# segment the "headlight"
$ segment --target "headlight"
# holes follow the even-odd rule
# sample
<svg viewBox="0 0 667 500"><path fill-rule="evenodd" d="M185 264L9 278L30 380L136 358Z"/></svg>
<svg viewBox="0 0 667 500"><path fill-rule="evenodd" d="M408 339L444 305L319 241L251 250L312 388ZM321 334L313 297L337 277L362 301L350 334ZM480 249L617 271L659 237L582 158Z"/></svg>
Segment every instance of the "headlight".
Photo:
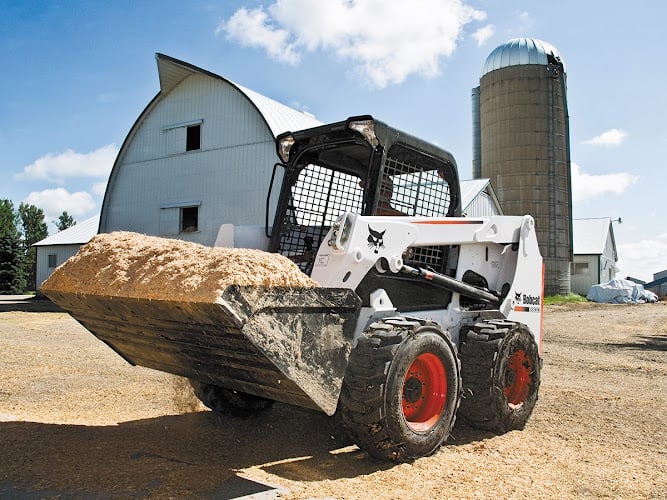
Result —
<svg viewBox="0 0 667 500"><path fill-rule="evenodd" d="M286 164L289 160L289 156L290 150L294 143L295 143L295 139L290 134L280 140L279 147L279 155L282 161Z"/></svg>
<svg viewBox="0 0 667 500"><path fill-rule="evenodd" d="M361 120L359 121L351 121L349 124L349 128L358 132L362 134L367 141L375 148L379 143L379 142L375 134L374 125L374 120Z"/></svg>

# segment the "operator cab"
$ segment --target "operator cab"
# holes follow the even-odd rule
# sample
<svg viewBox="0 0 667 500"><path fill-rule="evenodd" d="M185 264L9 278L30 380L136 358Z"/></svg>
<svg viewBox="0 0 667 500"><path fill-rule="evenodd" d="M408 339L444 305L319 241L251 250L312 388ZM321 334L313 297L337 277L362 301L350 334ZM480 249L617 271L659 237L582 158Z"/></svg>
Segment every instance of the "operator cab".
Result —
<svg viewBox="0 0 667 500"><path fill-rule="evenodd" d="M285 169L269 250L286 256L295 262L303 272L310 275L315 256L331 226L342 213L351 212L363 215L426 217L460 217L459 183L455 160L450 153L367 116L359 116L340 122L293 133L282 134L277 139L277 148ZM442 308L449 299L441 290L434 291L422 283L409 286L413 279L403 276L391 276L372 270L356 290L364 304L368 303L370 293L379 288L385 288L394 302L404 302L409 309ZM404 257L405 263L453 276L456 266L456 252L449 247L411 247ZM421 298L415 301L415 293Z"/></svg>

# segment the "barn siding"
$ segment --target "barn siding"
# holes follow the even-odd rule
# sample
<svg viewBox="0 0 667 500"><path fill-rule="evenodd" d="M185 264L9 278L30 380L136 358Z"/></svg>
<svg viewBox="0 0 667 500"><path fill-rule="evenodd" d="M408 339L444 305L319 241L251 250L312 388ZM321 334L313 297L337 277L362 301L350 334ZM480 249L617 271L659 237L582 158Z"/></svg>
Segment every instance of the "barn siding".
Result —
<svg viewBox="0 0 667 500"><path fill-rule="evenodd" d="M487 217L495 215L499 215L499 211L488 194L483 191L476 196L472 202L468 206L465 211L466 217Z"/></svg>
<svg viewBox="0 0 667 500"><path fill-rule="evenodd" d="M52 254L56 255L56 267L61 265L69 258L77 253L81 245L79 244L73 244L69 245L62 245L40 246L36 246L36 284L38 288L51 274L56 269L48 267L48 256Z"/></svg>
<svg viewBox="0 0 667 500"><path fill-rule="evenodd" d="M581 295L586 296L592 285L598 284L599 262L599 255L575 255L572 265L571 274L571 292ZM588 265L586 272L581 272L580 268L582 264Z"/></svg>
<svg viewBox="0 0 667 500"><path fill-rule="evenodd" d="M194 75L189 77L155 104L138 128L122 154L120 164L109 190L102 230L108 232L120 229L158 235L160 231L161 206L178 204L195 200L199 202L199 230L195 233L182 233L178 237L208 245L213 245L220 225L227 222L241 225L264 225L266 198L273 165L277 160L273 136L259 113L244 96L227 82L202 75ZM168 142L174 125L195 122L201 120L201 150L170 154L172 147Z"/></svg>

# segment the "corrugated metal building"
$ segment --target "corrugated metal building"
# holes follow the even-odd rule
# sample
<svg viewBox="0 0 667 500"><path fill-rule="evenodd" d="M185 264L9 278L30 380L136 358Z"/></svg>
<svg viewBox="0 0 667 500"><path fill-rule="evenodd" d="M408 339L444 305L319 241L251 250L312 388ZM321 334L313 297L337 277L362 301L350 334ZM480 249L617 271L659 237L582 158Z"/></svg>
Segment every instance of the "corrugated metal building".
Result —
<svg viewBox="0 0 667 500"><path fill-rule="evenodd" d="M468 217L485 217L495 215L503 215L503 211L492 187L489 179L475 179L460 181L462 215Z"/></svg>
<svg viewBox="0 0 667 500"><path fill-rule="evenodd" d="M235 234L237 246L264 247L267 239L263 236L270 179L277 159L274 140L279 133L313 127L322 124L310 115L290 108L217 75L187 63L158 53L156 57L161 90L140 115L123 143L110 175L102 207L99 231L129 230L154 235L174 237L213 246L223 224L232 223L246 227L246 234ZM280 185L282 169L278 169L275 187ZM274 198L270 206L269 221L273 220Z"/></svg>
<svg viewBox="0 0 667 500"><path fill-rule="evenodd" d="M605 218L601 219L573 219L574 247L574 254L571 269L571 292L586 296L593 285L604 283L615 278L618 270L616 264L618 258L612 223L611 219Z"/></svg>
<svg viewBox="0 0 667 500"><path fill-rule="evenodd" d="M666 270L653 274L653 281L644 285L646 289L651 291L660 297L667 295L667 270Z"/></svg>
<svg viewBox="0 0 667 500"><path fill-rule="evenodd" d="M97 233L100 217L97 215L46 238L34 244L36 248L36 287L38 288L51 274L58 266L64 263L67 259L76 254L81 245L85 244Z"/></svg>

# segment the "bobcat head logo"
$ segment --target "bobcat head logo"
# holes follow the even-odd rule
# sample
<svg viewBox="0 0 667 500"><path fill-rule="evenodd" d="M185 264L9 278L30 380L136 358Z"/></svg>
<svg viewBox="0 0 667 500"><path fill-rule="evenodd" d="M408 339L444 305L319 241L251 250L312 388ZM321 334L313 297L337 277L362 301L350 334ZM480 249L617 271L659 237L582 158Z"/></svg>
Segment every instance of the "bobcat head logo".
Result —
<svg viewBox="0 0 667 500"><path fill-rule="evenodd" d="M515 301L519 303L521 303L521 296L522 296L521 292L515 292Z"/></svg>
<svg viewBox="0 0 667 500"><path fill-rule="evenodd" d="M369 234L367 240L369 248L373 249L375 254L379 253L379 248L384 248L384 244L383 239L386 230L381 232L375 230L368 226Z"/></svg>

